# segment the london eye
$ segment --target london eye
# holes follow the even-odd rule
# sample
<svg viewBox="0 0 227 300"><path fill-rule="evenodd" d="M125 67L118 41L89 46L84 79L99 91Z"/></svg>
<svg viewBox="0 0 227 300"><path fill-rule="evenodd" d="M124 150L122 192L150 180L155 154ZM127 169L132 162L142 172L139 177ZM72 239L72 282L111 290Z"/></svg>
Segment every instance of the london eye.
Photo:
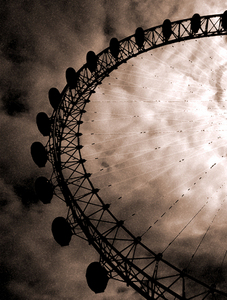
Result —
<svg viewBox="0 0 227 300"><path fill-rule="evenodd" d="M196 69L197 57L186 59L189 43L197 44L201 40L218 40L224 50L225 42L224 37L227 33L227 11L222 14L202 16L195 14L190 18L171 22L168 18L160 25L145 30L140 27L136 29L134 34L121 40L113 37L108 47L98 54L88 51L85 64L77 71L70 67L66 71L66 85L61 93L55 87L49 90L49 99L54 111L49 118L43 111L39 113L36 120L39 131L48 139L46 146L39 142L34 142L31 147L31 154L35 163L42 169L48 161L52 166L53 171L49 179L43 176L36 179L35 188L38 196L44 204L48 204L54 196L64 203L67 211L65 216L56 216L52 224L53 238L62 246L69 245L71 239L76 236L85 240L97 251L100 259L88 266L86 276L89 287L96 293L104 292L109 280L116 280L124 282L146 299L227 299L226 278L226 254L227 246L223 240L223 250L217 244L211 245L211 240L217 234L216 229L222 230L226 206L225 199L225 179L220 180L223 176L226 164L225 110L222 92L214 94L212 90L212 74L207 74L201 69ZM219 269L205 277L198 269L198 260L204 267L211 258L219 261ZM176 44L184 47L184 51L177 50L182 62L180 70L178 62L174 64L173 49ZM199 65L212 61L209 50L202 48L204 52L204 60ZM168 51L169 59L166 63L156 53ZM192 64L195 60L194 74L187 75L187 64ZM174 80L175 73L182 74L184 86ZM201 89L205 90L205 98L198 98ZM169 236L165 235L165 229L172 224ZM218 62L224 73L225 63L223 54L223 62ZM190 95L182 96L186 85ZM138 81L129 82L131 77L139 77ZM219 239L221 243L225 236L222 231ZM187 250L183 255L179 255L184 246ZM163 181L161 188L157 183L158 178ZM188 177L180 175L183 168ZM152 71L148 65L148 61L152 61ZM168 180L160 179L164 173ZM149 205L145 205L144 199L149 200ZM161 77L166 73L166 81ZM146 90L142 97L141 89ZM203 195L197 193L203 189ZM139 209L138 202L142 203Z"/></svg>

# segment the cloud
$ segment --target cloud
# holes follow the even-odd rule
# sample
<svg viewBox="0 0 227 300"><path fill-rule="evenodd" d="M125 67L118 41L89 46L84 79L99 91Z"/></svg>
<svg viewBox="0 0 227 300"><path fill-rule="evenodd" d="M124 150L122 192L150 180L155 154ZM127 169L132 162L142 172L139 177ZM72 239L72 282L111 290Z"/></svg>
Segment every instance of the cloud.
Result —
<svg viewBox="0 0 227 300"><path fill-rule="evenodd" d="M29 104L25 102L26 93L25 91L15 90L9 90L11 89L7 90L5 95L2 97L3 105L3 109L10 115L14 115L16 114L23 113L29 110L28 105Z"/></svg>

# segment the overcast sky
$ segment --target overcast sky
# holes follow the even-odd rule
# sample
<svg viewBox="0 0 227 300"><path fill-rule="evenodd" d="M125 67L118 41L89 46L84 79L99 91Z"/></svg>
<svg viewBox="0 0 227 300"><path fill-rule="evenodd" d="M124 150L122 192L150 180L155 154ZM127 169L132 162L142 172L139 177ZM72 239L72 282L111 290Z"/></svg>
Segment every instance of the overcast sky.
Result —
<svg viewBox="0 0 227 300"><path fill-rule="evenodd" d="M85 277L87 265L98 258L94 250L83 241L73 238L69 247L61 248L53 239L50 228L53 219L62 214L63 208L54 198L53 204L45 206L39 202L34 191L34 181L38 176L50 174L50 167L40 170L34 163L30 155L30 145L35 141L47 142L46 138L42 137L36 127L36 116L41 110L51 115L52 109L48 101L48 92L51 87L56 87L61 91L65 85L65 70L69 67L73 67L77 70L85 63L86 53L91 50L98 53L109 45L109 40L113 37L121 39L134 33L137 27L149 28L163 23L164 19L178 20L190 17L195 13L205 15L225 12L227 2L219 0L167 1L128 1L91 0L71 1L15 1L1 1L0 8L0 59L1 63L0 80L0 131L0 197L1 211L0 224L1 228L0 259L1 288L5 299L57 300L64 299L103 299L141 299L138 295L124 285L120 286L115 282L110 282L105 294L96 295L87 288ZM217 146L218 150L212 149L212 155L207 156L206 165L204 157L198 157L198 151L192 152L188 148L200 146L192 136L188 134L183 136L184 142L179 143L179 147L185 147L186 157L193 157L185 164L185 179L182 187L176 179L182 167L177 165L173 172L171 166L172 157L168 151L169 141L161 138L157 142L166 149L157 156L153 166L160 176L144 183L152 188L154 198L159 196L161 187L167 200L156 209L156 215L149 220L150 214L146 214L147 208L154 209L147 199L151 196L147 188L143 196L146 205L135 218L129 218L128 225L138 224L142 214L144 221L144 232L166 210L167 204L172 203L196 182L200 187L192 192L189 198L195 201L188 206L188 216L184 207L178 207L174 214L183 214L188 221L201 207L195 196L203 190L203 203L209 198L219 199L206 209L200 218L212 220L216 211L222 204L226 189L215 197L214 192L222 187L225 183L221 176L226 168L222 158L226 155L224 147ZM202 86L207 88L201 97L198 86L191 88L200 100L209 96L208 89L214 92L215 110L223 121L224 110L219 103L225 96L223 85L227 78L225 74L224 45L223 40L220 44L220 65L215 65L214 74L204 81L199 67L190 82L186 74L188 87L200 77ZM161 230L166 242L154 245L157 251L162 251L185 223L180 222L176 224L167 217L161 227L152 233L155 239ZM131 216L138 208L135 197L141 194L144 178L141 177L133 198L125 192L126 202L113 208L118 213L123 208ZM153 67L157 76L161 76L159 62L163 66L163 59L170 61L176 67L180 66L171 53L161 50L154 53ZM138 78L130 79L131 84L149 86L149 68L146 69L146 62L139 66L135 61L135 65L140 71ZM190 53L185 50L184 55L189 57L195 65L203 66L202 48ZM125 106L115 107L114 102L111 109L106 107L105 114L110 113L114 116L123 112L125 116L129 110L129 103ZM220 247L225 236L224 214L212 233L216 238L216 228L222 228L217 242ZM169 255L171 260L176 248L186 249L182 243L194 238L187 232ZM197 116L193 109L193 118L199 119L206 118L207 106L198 106ZM223 246L219 255L219 260L213 264L207 264L207 270L216 270L227 248ZM119 178L128 170L121 160L122 165L116 168L113 179ZM114 197L123 195L124 185L112 189ZM108 162L102 159L102 166L107 170L109 166L117 163L112 156ZM116 75L121 83L129 71L127 67ZM94 97L102 97L103 93L109 89L107 81ZM135 158L129 162L136 167L130 170L137 174L140 161ZM145 111L154 113L146 104L138 107L138 115ZM205 167L210 168L214 163L218 164L216 172L205 173ZM180 130L179 125L170 122L162 124L172 129ZM199 221L195 226L199 234L203 234L208 226L202 228ZM129 93L132 86L127 87L123 82L119 92ZM215 48L215 41L206 53L207 60L212 54ZM165 176L161 176L160 161L165 154L166 159L162 163ZM129 123L122 121L122 129L129 132ZM134 147L140 154L151 146L147 143L143 149ZM140 168L144 174L148 172L145 162ZM162 82L156 81L158 91L163 88ZM169 225L174 226L173 236L169 235ZM180 71L190 68L186 65L178 67ZM208 179L200 180L198 174L202 174ZM119 140L117 146L123 146L125 141ZM180 74L175 75L176 88ZM137 123L147 130L146 123ZM217 138L207 135L204 140ZM209 261L209 253L205 255L205 249L203 255ZM149 97L149 92L143 92L144 97ZM105 184L97 178L97 184ZM211 150L208 145L203 151ZM147 81L141 76L147 74ZM194 170L190 169L193 160ZM172 87L167 74L166 79ZM212 184L209 191L207 183ZM159 124L154 122L154 129ZM151 138L151 133L144 136ZM144 162L151 160L145 157ZM174 147L173 154L178 151ZM180 158L176 154L175 161ZM204 268L200 273L207 272ZM134 109L129 115L134 115ZM138 92L138 99L142 95ZM200 158L204 164L200 165ZM97 152L101 149L95 148Z"/></svg>

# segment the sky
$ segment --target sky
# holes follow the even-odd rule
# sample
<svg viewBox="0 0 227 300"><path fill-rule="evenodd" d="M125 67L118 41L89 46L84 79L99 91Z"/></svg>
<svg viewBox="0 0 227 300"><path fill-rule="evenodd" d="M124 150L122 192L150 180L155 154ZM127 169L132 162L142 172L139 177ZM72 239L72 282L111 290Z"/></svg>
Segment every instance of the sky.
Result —
<svg viewBox="0 0 227 300"><path fill-rule="evenodd" d="M64 212L64 207L54 199L52 205L42 205L34 192L34 180L39 176L49 176L51 169L49 164L45 169L39 169L34 163L30 154L30 146L35 141L46 143L47 139L40 134L36 125L36 116L41 110L51 116L52 108L48 101L48 92L51 87L56 87L61 91L66 84L65 71L68 67L74 67L77 71L85 62L87 52L91 50L97 53L108 47L110 39L114 37L121 39L134 33L137 27L149 28L163 23L164 19L176 20L190 17L195 13L205 15L225 12L227 1L210 1L163 1L93 1L89 0L77 1L17 1L0 1L0 59L1 63L0 80L0 131L0 192L1 216L0 281L3 299L52 299L90 299L100 300L127 299L141 299L132 289L111 281L105 293L96 295L87 287L85 276L87 265L99 257L87 243L74 237L69 247L62 248L54 241L50 228L53 219ZM115 145L121 153L119 162L114 155L99 161L101 165L95 163L93 155L88 166L97 173L102 166L109 175L108 180L116 184L111 190L114 213L127 218L129 227L139 234L151 225L184 193L192 202L186 206L177 206L174 215L184 216L174 223L171 211L161 225L151 229L151 235L145 235L147 243L152 238L154 248L158 251L163 250L190 218L209 200L201 215L201 220L194 224L193 234L187 229L177 245L167 251L169 259L175 262L174 255L175 251L182 253L179 264L183 265L184 255L192 240L204 234L214 214L220 207L224 207L225 183L221 176L225 171L224 157L226 153L223 141L225 137L221 136L222 146L216 143L217 149L204 144L201 153L209 153L208 157L198 156L199 138L187 133L173 140L175 145L170 142L172 135L167 137L160 135L155 142L163 148L154 159L153 154L142 155L143 151L151 148L149 141L154 141L153 133L149 128L160 130L160 126L166 130L188 130L187 124L175 123L178 107L172 121L166 109L171 109L164 104L157 107L157 111L145 102L136 106L127 101L120 103L112 102L111 107L99 103L111 91L116 99L126 99L131 94L149 99L162 90L161 100L167 89L170 97L182 82L182 71L188 93L194 92L199 99L213 99L213 112L219 118L214 121L216 127L220 119L225 125L224 108L221 101L225 98L224 84L227 78L224 47L225 39L219 42L219 62L207 80L202 70L210 71L206 64L216 48L216 41L212 42L209 50L203 43L199 51L192 43L183 46L185 50L161 49L153 53L154 59L151 63L152 72L147 63L148 56L144 56L144 62L136 60L130 68L125 66L99 88L85 118L92 117L94 110L99 110L99 117L104 112L116 130L129 133L140 128L147 132L141 139L143 148L136 145L125 149L126 140L120 139L109 144L109 149ZM206 263L200 268L199 275L211 270L215 273L227 248L221 243L225 238L224 214L222 214L211 233L220 249L217 261L210 262L210 254L205 252L208 247L205 243L202 254ZM185 105L182 109L187 109L186 121L193 120L201 127L201 120L207 118L208 105L197 103L193 110ZM148 173L151 166L158 174L157 178L146 179L142 175L136 182L136 188L132 198L130 191L134 181L129 184L119 184L120 179L131 174ZM183 183L179 184L179 175L182 169L180 163L172 168L171 162L180 160L184 162ZM83 150L86 157L91 149L100 155L108 149L98 147L98 139L96 147ZM131 124L126 117L136 114L146 116ZM152 199L164 197L157 207L150 200L149 186L152 190ZM165 117L157 121L154 117L148 126L147 116L161 114ZM105 180L97 176L94 181L103 188L105 194ZM152 76L156 89L142 91L143 86L149 87ZM176 72L167 73L165 63L175 66ZM125 194L125 201L118 204L113 199ZM192 85L199 80L204 88L202 96L199 87ZM182 66L176 55L178 50L178 57L189 57ZM184 147L185 158L178 155L178 148ZM167 84L164 88L162 80L158 80L164 72ZM203 138L217 141L215 137L208 133ZM138 206L138 199L143 192L143 204ZM111 120L123 114L122 122ZM96 121L92 130L101 130ZM142 215L144 220L143 229L139 229ZM162 233L163 239L158 244L157 237ZM134 153L131 158L127 155L130 149ZM125 161L127 157L131 159L129 166ZM195 182L197 187L189 193ZM221 232L217 238L216 232L219 228ZM140 154L139 158L135 157L136 150ZM135 70L136 76L128 76ZM132 144L131 137L128 135L128 142ZM212 167L212 172L204 172ZM188 65L193 61L193 68ZM171 87L171 79L175 85ZM198 196L204 200L198 201ZM127 212L127 217L121 214ZM86 130L90 130L88 123Z"/></svg>

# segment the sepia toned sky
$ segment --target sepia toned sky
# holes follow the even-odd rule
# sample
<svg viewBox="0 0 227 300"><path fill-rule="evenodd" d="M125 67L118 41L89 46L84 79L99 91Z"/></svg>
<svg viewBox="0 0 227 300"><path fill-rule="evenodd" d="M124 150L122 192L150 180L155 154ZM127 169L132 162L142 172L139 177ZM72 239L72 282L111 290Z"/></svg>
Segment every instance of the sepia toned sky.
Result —
<svg viewBox="0 0 227 300"><path fill-rule="evenodd" d="M111 281L104 294L95 295L87 286L85 278L86 269L89 263L98 259L98 254L85 242L74 237L69 247L62 248L54 241L50 228L53 219L64 212L65 208L54 199L53 204L45 206L37 199L34 190L34 182L37 177L43 175L48 177L50 173L50 166L41 170L35 165L30 155L30 145L37 140L44 144L48 141L38 133L35 119L38 112L43 111L50 116L53 110L48 101L48 92L51 87L56 87L61 91L65 85L65 70L69 67L73 67L77 70L85 63L86 53L92 49L97 54L109 45L109 40L113 37L121 39L134 33L137 27L149 28L163 23L164 19L177 20L191 17L195 13L205 15L225 12L227 5L227 1L178 1L94 1L90 0L72 1L18 1L2 1L0 5L0 98L0 225L1 229L0 250L0 282L3 299L59 300L82 299L106 300L123 299L140 299L139 295L126 286ZM177 247L181 253L179 266L183 262L188 242L205 233L209 224L206 219L212 220L217 210L224 205L226 187L216 196L215 191L225 184L222 174L226 172L223 158L226 154L223 135L221 139L222 144L212 148L197 142L203 138L207 141L216 139L217 135L213 136L208 134L197 139L193 135L185 134L180 142L180 138L175 140L174 148L169 152L169 141L162 135L156 142L165 149L153 160L152 168L157 171L158 176L150 181L141 176L134 191L134 198L130 194L131 185L125 193L125 202L113 205L113 210L123 218L135 215L127 221L130 229L136 223L135 231L137 235L143 232L160 217L177 198L195 183L200 186L192 191L188 198L195 200L186 210L185 206L178 206L174 213L183 216L187 223L209 197L218 200L209 202L201 216L206 225L201 226L201 221L195 224L193 235L188 230L169 255L169 259L175 262L174 255ZM178 61L169 49L154 52L154 60L152 64L156 76L161 76L163 61L178 68L178 72L165 75L171 89L171 79L176 83L173 90L182 83L181 71L185 71L185 81L187 86L193 85L199 78L204 88L201 96L199 86L193 86L192 91L200 99L213 96L215 116L221 116L214 122L225 122L223 101L225 97L224 84L227 77L225 73L225 40L219 43L219 64L214 65L215 69L206 81L201 74L203 68L207 72L202 48L193 52L179 50L179 56L186 56L201 68L190 68L188 63L180 67ZM150 147L149 143L140 148L135 145L130 148L133 153L139 152L139 159L134 155L129 165L123 165L129 148L124 152L125 141L119 138L116 146L120 149L121 161L116 161L114 155L99 161L101 165L93 165L95 156L91 157L90 167L94 173L102 166L109 175L109 180L115 180L116 188L111 188L112 196L121 197L126 186L117 184L124 175L133 172L137 174L139 167L142 174L149 173L147 162L152 161L153 157L143 156L143 162L140 155ZM117 95L125 93L125 97L131 93L145 99L152 95L140 89L142 85L149 87L150 70L146 63L141 64L135 61L134 65L139 71L138 79L128 75L133 69L122 69L116 75L119 81L113 95L120 100ZM111 108L106 106L105 117L110 114L112 119L122 114L122 123L114 121L118 129L130 134L139 125L145 130L150 131L145 118L130 128L126 116L131 109L130 116L136 113L155 115L155 111L144 104L132 109L129 103L119 105L113 104ZM186 223L181 219L174 223L170 213L161 226L145 238L146 242L153 238L155 251L162 251ZM216 245L221 249L217 261L210 262L210 255L203 246L204 263L199 273L216 272L227 248L221 242L226 239L225 230L227 226L223 213L212 232ZM157 128L161 124L165 130L189 130L174 123L166 111L169 107L160 106L159 111L169 120L153 121L152 128ZM152 199L158 198L162 192L167 200L160 203L155 209L149 201L150 197L149 189L144 190L143 198L146 205L138 206L137 199L142 192L144 183L152 188ZM193 108L191 117L190 112L183 118L192 118L201 126L200 119L207 119L207 106L199 105ZM91 113L96 109L101 113L103 108L98 104L104 92L108 94L109 82L105 82L94 98L94 106L89 108ZM178 182L181 165L171 168L172 160L178 161L184 159L184 181ZM216 46L214 40L206 54L207 61L211 57ZM155 83L158 91L163 90L163 97L167 89L158 79ZM105 196L104 178L96 176L97 185L103 186ZM186 156L181 158L176 153L183 146ZM102 155L107 149L96 147L94 151ZM190 148L203 146L200 157L196 151ZM142 142L153 138L152 132L148 132ZM197 195L202 192L204 201L199 204ZM158 236L162 231L164 242L157 243ZM214 165L215 172L205 173L206 168L210 169ZM144 220L143 228L139 229L141 216ZM198 180L201 174L208 177L203 180ZM191 79L187 76L193 69L194 73ZM221 232L217 239L216 230L221 228ZM114 144L109 144L108 149L114 148ZM210 154L204 159L203 152ZM135 87L139 87L139 91L136 95ZM128 76L127 80L128 86L123 80ZM151 218L149 211L155 212ZM178 116L172 114L173 120ZM183 94L178 94L180 100Z"/></svg>

